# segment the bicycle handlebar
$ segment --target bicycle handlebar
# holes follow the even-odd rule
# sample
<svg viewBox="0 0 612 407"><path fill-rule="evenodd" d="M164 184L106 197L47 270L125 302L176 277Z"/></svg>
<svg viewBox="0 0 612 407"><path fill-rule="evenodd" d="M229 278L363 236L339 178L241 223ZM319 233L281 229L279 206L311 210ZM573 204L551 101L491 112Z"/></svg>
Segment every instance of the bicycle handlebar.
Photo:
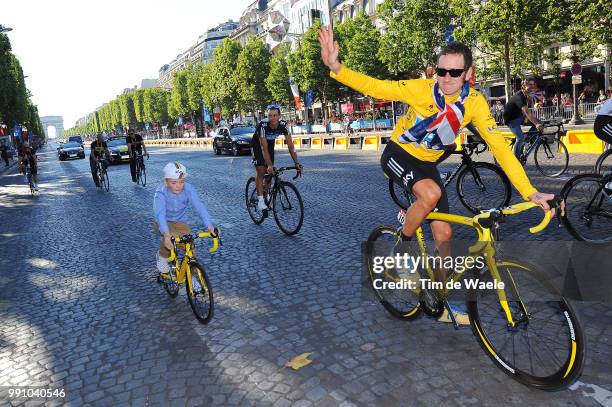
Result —
<svg viewBox="0 0 612 407"><path fill-rule="evenodd" d="M191 242L199 238L212 238L213 242L213 246L209 249L209 253L212 254L218 250L220 240L219 235L219 229L216 229L217 233L213 235L213 233L209 232L199 232L195 234L188 234L181 236L171 236L171 239L174 245L184 243ZM168 260L170 262L176 260L176 253L174 247L170 253Z"/></svg>
<svg viewBox="0 0 612 407"><path fill-rule="evenodd" d="M546 228L552 219L550 211L545 211L541 205L531 202L522 202L503 208L494 210L477 215L474 219L479 220L484 220L489 218L493 214L514 215L531 209L537 207L543 210L545 214L541 222L535 226L529 228L530 233L534 234L540 232ZM556 198L547 202L551 209L559 207L559 200Z"/></svg>
<svg viewBox="0 0 612 407"><path fill-rule="evenodd" d="M281 167L277 169L275 169L275 172L279 175L285 171L292 170L296 170L297 172L296 176L292 178L294 180L298 178L301 174L297 166L294 166L290 167Z"/></svg>

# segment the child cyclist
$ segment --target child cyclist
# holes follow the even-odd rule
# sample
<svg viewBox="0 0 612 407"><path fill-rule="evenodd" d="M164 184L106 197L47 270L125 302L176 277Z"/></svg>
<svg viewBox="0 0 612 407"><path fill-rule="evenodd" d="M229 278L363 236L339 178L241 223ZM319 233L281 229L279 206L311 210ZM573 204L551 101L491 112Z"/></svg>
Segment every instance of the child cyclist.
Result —
<svg viewBox="0 0 612 407"><path fill-rule="evenodd" d="M180 236L192 233L187 221L187 212L189 205L195 208L204 224L213 235L217 233L206 208L198 196L196 189L191 184L184 182L187 175L186 167L177 162L167 164L164 168L164 182L156 189L154 197L154 211L155 219L154 228L155 232L163 236L159 250L156 256L157 260L157 268L160 273L167 273L169 269L168 259L173 246L170 236Z"/></svg>

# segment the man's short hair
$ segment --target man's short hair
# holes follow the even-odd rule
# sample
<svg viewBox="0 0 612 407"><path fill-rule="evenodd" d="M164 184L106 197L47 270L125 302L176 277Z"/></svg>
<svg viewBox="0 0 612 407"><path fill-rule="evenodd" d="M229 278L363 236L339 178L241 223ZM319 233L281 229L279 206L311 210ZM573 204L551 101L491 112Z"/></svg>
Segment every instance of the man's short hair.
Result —
<svg viewBox="0 0 612 407"><path fill-rule="evenodd" d="M438 57L439 58L444 55L453 54L458 54L463 55L464 59L464 68L467 69L473 65L473 59L471 49L467 46L461 42L453 41L442 48Z"/></svg>

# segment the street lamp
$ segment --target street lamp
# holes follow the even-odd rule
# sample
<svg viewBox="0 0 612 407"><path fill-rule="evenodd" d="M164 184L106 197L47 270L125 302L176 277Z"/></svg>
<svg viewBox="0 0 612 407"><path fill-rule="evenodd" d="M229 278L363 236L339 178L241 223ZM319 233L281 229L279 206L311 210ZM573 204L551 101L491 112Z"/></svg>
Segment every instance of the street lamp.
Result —
<svg viewBox="0 0 612 407"><path fill-rule="evenodd" d="M576 86L575 82L572 77L573 97L574 97L573 104L573 115L569 123L570 124L575 125L580 124L584 124L584 122L580 116L578 109L578 98ZM571 48L572 56L574 64L578 64L578 56L577 54L579 46L579 41L575 33L572 35L571 44L570 42Z"/></svg>

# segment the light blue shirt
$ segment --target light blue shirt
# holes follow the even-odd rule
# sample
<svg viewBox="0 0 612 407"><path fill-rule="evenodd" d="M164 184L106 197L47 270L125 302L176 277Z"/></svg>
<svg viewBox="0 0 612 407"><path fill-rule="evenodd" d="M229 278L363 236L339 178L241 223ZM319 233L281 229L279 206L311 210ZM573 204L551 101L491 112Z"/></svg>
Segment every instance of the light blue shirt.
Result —
<svg viewBox="0 0 612 407"><path fill-rule="evenodd" d="M212 221L206 208L199 198L196 190L191 184L185 183L183 191L177 195L164 185L161 185L156 189L154 197L154 213L157 224L161 233L165 233L169 231L168 222L188 222L187 212L190 203L194 207L205 225L208 227L212 225Z"/></svg>

